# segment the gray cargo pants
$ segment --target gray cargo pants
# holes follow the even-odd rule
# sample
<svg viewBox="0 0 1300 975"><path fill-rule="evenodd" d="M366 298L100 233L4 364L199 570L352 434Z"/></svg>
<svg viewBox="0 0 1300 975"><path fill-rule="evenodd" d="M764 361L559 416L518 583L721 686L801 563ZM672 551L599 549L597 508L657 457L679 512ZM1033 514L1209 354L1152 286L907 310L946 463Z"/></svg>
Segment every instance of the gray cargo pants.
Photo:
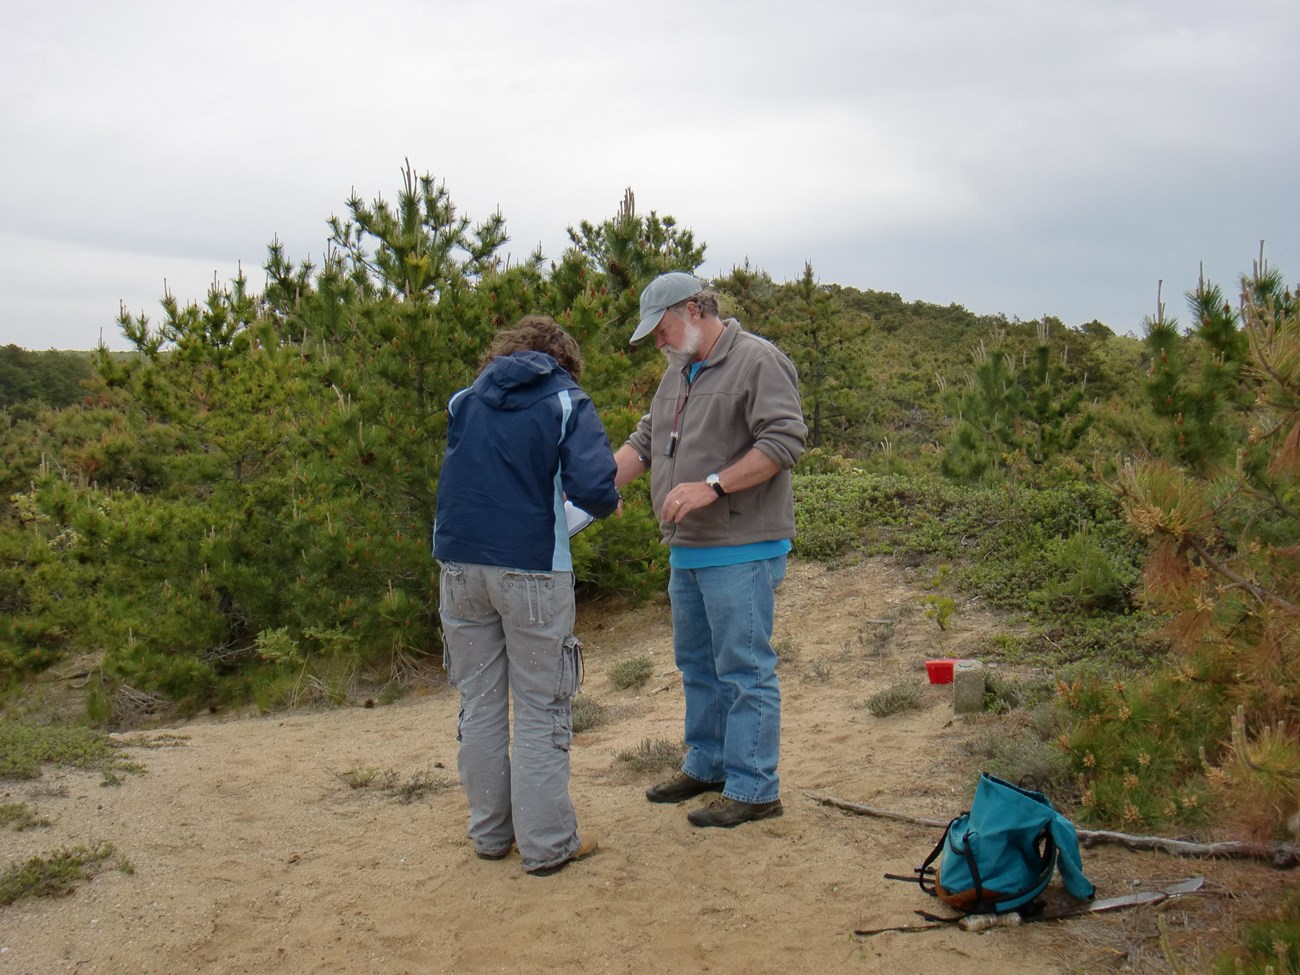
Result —
<svg viewBox="0 0 1300 975"><path fill-rule="evenodd" d="M444 661L450 683L460 691L458 772L470 806L468 834L478 852L493 855L517 844L525 871L532 871L564 861L579 845L575 813L568 793L572 698L580 681L580 649L571 635L575 617L572 572L538 572L458 562L440 562L440 614L444 637ZM510 749L509 697L514 700L514 748Z"/></svg>

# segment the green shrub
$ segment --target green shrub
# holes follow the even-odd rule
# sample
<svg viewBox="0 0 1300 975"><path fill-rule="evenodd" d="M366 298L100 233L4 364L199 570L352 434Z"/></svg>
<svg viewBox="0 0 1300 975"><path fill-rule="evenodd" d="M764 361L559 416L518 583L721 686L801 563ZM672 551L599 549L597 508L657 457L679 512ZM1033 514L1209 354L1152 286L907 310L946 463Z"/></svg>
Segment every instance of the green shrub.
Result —
<svg viewBox="0 0 1300 975"><path fill-rule="evenodd" d="M38 816L33 808L25 803L17 803L7 802L0 804L0 826L6 826L18 831L32 828L48 826L50 822Z"/></svg>
<svg viewBox="0 0 1300 975"><path fill-rule="evenodd" d="M1122 611L1131 604L1132 594L1139 581L1139 567L1131 553L1127 557L1108 551L1093 533L1080 531L1064 539L1050 539L1041 553L1051 575L1036 593L1047 605L1057 608L1107 609L1113 611Z"/></svg>
<svg viewBox="0 0 1300 975"><path fill-rule="evenodd" d="M613 665L607 670L607 674L614 687L621 690L643 686L653 674L653 662L651 658L646 656L640 656L621 661Z"/></svg>
<svg viewBox="0 0 1300 975"><path fill-rule="evenodd" d="M1021 637L1009 638L1006 644L1007 659L1054 667L1073 664L1120 672L1151 669L1153 665L1163 665L1168 659L1170 644L1155 628L1159 619L1145 613L1118 615L1090 612L1059 615L1034 621L1029 632Z"/></svg>
<svg viewBox="0 0 1300 975"><path fill-rule="evenodd" d="M266 713L293 707L303 699L306 681L305 671L287 672L278 668L264 668L250 676L251 698L260 712Z"/></svg>
<svg viewBox="0 0 1300 975"><path fill-rule="evenodd" d="M649 772L679 769L686 750L683 742L675 742L665 739L646 739L634 748L619 752L616 756L616 760L623 763L633 771L639 774Z"/></svg>
<svg viewBox="0 0 1300 975"><path fill-rule="evenodd" d="M866 702L867 709L876 717L883 718L908 710L919 710L922 705L921 692L913 682L894 685L871 696Z"/></svg>
<svg viewBox="0 0 1300 975"><path fill-rule="evenodd" d="M926 618L934 621L941 631L947 631L956 608L954 600L947 596L935 594L928 594L916 597L923 607L923 614Z"/></svg>
<svg viewBox="0 0 1300 975"><path fill-rule="evenodd" d="M1198 825L1205 822L1209 787L1205 775L1205 758L1212 760L1221 752L1226 732L1223 687L1190 673L1162 670L1154 674L1122 678L1088 673L1058 685L1059 698L1070 718L1061 740L1078 781L1080 817L1087 822L1118 825L1129 831L1153 830L1173 825Z"/></svg>
<svg viewBox="0 0 1300 975"><path fill-rule="evenodd" d="M40 777L43 763L87 769L98 769L107 777L117 771L133 771L138 769L127 761L104 733L84 727L65 725L36 725L9 719L0 719L0 779L31 779Z"/></svg>
<svg viewBox="0 0 1300 975"><path fill-rule="evenodd" d="M572 699L571 706L572 729L574 733L582 733L607 722L609 710L605 705L587 695L577 695Z"/></svg>
<svg viewBox="0 0 1300 975"><path fill-rule="evenodd" d="M1073 794L1074 782L1070 758L1054 741L1043 740L1029 728L1010 733L1003 727L985 729L970 746L972 753L978 760L980 770L1025 787L1044 792L1059 799Z"/></svg>
<svg viewBox="0 0 1300 975"><path fill-rule="evenodd" d="M606 518L571 539L575 575L589 582L588 590L597 593L612 593L636 604L665 591L669 572L666 550L662 547L659 529L649 498L649 477L644 477L623 488L624 502L623 516Z"/></svg>
<svg viewBox="0 0 1300 975"><path fill-rule="evenodd" d="M1215 975L1300 975L1300 892L1292 892L1279 907L1271 918L1254 922L1245 927L1240 936L1240 946L1235 950L1221 954L1216 960L1213 969Z"/></svg>
<svg viewBox="0 0 1300 975"><path fill-rule="evenodd" d="M1055 693L1055 683L1046 678L1020 680L1008 677L996 669L985 669L985 682L984 711L996 714L1005 714L1020 708L1031 709L1051 701Z"/></svg>
<svg viewBox="0 0 1300 975"><path fill-rule="evenodd" d="M103 842L92 848L81 846L62 848L47 856L33 857L24 862L13 862L0 876L0 906L6 906L25 898L62 896L70 892L77 882L91 878L103 870L116 853L113 843ZM125 872L132 872L129 864L122 860L117 866Z"/></svg>
<svg viewBox="0 0 1300 975"><path fill-rule="evenodd" d="M1103 609L1110 612L1129 612L1145 549L1142 537L1125 523L1117 497L1102 487L1080 482L1039 489L1012 482L990 487L957 486L935 475L872 475L858 469L834 474L797 474L794 478L796 517L799 528L794 551L804 557L829 561L853 553L916 557L948 563L944 588L956 587L999 608L1038 611L1047 606L1071 611Z"/></svg>

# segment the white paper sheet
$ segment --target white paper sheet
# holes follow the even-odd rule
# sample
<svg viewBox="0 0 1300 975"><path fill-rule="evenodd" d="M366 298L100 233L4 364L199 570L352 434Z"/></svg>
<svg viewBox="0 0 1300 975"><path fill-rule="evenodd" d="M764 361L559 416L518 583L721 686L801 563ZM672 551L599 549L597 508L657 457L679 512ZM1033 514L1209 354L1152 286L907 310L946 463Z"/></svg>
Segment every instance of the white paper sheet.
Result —
<svg viewBox="0 0 1300 975"><path fill-rule="evenodd" d="M564 506L568 530L568 536L572 537L593 523L596 519L588 513L574 505L566 499Z"/></svg>

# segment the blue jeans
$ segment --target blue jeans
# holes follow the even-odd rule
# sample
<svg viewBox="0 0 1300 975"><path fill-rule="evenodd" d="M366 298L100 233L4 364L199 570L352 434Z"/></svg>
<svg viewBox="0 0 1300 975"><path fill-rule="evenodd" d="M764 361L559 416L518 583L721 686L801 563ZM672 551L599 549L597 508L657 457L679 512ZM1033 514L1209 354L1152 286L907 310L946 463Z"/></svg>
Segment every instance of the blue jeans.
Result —
<svg viewBox="0 0 1300 975"><path fill-rule="evenodd" d="M672 568L669 582L676 663L682 674L685 700L685 740L688 750L682 770L694 778L708 782L725 781L723 796L748 803L769 802L779 796L780 691L771 639L774 615L774 592L786 574L786 555L775 558L733 565L692 569Z"/></svg>

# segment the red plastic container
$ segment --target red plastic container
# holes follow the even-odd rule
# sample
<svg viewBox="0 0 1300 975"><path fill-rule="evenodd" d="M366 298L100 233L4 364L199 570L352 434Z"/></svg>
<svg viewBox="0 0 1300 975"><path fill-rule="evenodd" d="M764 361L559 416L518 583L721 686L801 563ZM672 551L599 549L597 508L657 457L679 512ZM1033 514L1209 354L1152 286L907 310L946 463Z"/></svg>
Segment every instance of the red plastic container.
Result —
<svg viewBox="0 0 1300 975"><path fill-rule="evenodd" d="M926 660L926 671L930 684L951 684L953 680L953 674L955 661L951 659Z"/></svg>

